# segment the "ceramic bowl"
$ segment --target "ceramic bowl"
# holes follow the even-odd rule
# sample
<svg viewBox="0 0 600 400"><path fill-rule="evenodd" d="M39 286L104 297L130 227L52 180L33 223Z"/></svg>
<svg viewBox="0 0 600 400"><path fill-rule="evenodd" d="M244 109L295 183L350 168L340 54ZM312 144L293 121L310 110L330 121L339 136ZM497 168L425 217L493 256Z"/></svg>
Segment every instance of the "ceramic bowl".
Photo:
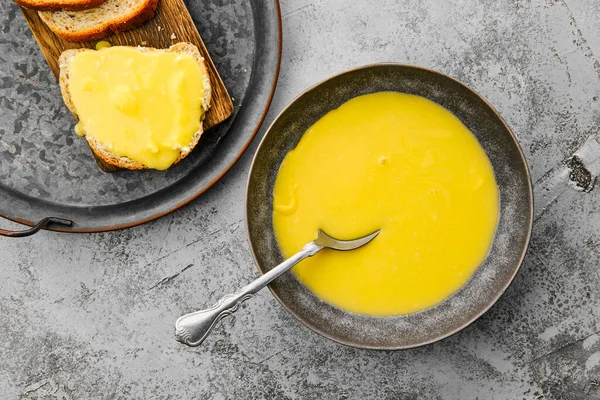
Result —
<svg viewBox="0 0 600 400"><path fill-rule="evenodd" d="M437 306L409 315L389 317L373 317L350 313L322 301L299 282L292 272L282 276L270 285L270 289L286 310L306 326L328 338L343 344L361 348L380 349L406 349L438 341L463 329L487 311L505 291L515 276L523 260L530 237L533 215L533 195L528 167L515 136L504 121L488 102L468 87L454 79L438 72L414 66L394 64L378 64L363 67L342 73L318 84L298 96L276 119L267 131L256 153L249 176L246 204L247 229L252 251L259 270L264 273L283 261L272 227L273 187L280 165L286 154L296 146L307 129L328 112L356 96L381 91L395 91L423 96L441 105L456 115L475 135L491 161L499 189L500 203L499 220L492 245L486 259L462 288Z"/></svg>

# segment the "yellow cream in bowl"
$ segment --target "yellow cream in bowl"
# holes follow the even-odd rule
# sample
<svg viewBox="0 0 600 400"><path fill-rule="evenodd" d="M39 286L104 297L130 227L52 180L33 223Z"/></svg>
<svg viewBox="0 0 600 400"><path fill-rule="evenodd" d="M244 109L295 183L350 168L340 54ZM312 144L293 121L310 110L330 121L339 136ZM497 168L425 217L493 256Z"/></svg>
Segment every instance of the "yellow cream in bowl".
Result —
<svg viewBox="0 0 600 400"><path fill-rule="evenodd" d="M394 92L381 92L357 97L328 113L307 130L296 148L287 154L277 175L274 190L273 226L283 256L289 257L315 238L318 228L339 239L353 239L381 229L380 234L365 247L349 252L325 250L299 264L294 270L300 280L320 298L338 307L355 313L380 316L406 314L433 307L462 287L485 258L493 238L499 214L498 191L491 163L475 137L454 115L439 105L422 97Z"/></svg>

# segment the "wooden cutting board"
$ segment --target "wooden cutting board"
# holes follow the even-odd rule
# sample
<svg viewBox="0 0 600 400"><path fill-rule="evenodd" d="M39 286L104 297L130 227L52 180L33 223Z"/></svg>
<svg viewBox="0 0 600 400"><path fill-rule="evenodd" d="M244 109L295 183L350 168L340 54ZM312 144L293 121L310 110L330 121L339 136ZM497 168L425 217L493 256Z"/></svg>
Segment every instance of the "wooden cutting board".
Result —
<svg viewBox="0 0 600 400"><path fill-rule="evenodd" d="M144 46L158 48L167 48L178 42L187 42L196 45L204 58L210 78L212 89L211 105L205 116L204 129L208 129L222 122L232 115L234 107L231 99L185 5L182 0L159 0L155 16L144 24L126 32L113 34L103 39L114 45ZM36 11L31 10L21 7L22 12L52 71L58 80L59 70L58 59L63 50L84 47L93 49L98 41L69 43L63 40L53 33L40 18ZM100 162L97 158L100 168L108 172L119 170Z"/></svg>

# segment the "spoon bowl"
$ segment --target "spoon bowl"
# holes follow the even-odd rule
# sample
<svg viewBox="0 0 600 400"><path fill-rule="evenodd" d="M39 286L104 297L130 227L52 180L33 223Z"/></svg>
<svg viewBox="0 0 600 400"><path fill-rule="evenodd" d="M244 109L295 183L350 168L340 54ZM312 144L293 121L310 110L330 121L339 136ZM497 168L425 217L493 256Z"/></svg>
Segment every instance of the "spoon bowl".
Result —
<svg viewBox="0 0 600 400"><path fill-rule="evenodd" d="M329 248L334 250L343 251L347 251L356 249L363 246L368 243L372 240L379 234L379 230L375 232L358 239L350 240L345 241L333 238L323 231L318 229L317 239L315 241L316 244L324 248Z"/></svg>

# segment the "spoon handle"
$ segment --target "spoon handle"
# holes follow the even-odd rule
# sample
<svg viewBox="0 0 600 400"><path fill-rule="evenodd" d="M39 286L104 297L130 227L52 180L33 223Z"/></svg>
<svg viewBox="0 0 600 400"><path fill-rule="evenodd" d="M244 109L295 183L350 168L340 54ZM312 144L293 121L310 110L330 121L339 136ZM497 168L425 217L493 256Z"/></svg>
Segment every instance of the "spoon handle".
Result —
<svg viewBox="0 0 600 400"><path fill-rule="evenodd" d="M310 242L300 251L246 286L233 294L228 294L224 296L214 305L207 309L194 312L183 316L178 319L175 324L175 336L176 340L189 346L198 346L205 340L219 320L237 311L241 304L278 277L290 269L299 262L308 257L312 256L324 248L314 242Z"/></svg>

